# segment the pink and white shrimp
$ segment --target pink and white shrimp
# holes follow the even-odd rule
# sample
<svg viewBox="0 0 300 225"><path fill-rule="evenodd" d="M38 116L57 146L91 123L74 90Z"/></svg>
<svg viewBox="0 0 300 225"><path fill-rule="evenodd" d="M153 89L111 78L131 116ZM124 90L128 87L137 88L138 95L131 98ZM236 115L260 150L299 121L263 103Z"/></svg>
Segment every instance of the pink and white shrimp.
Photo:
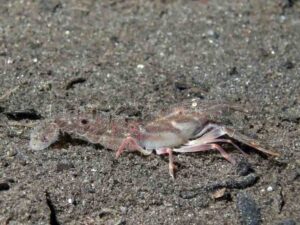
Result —
<svg viewBox="0 0 300 225"><path fill-rule="evenodd" d="M170 112L155 119L143 125L135 122L126 123L122 120L113 121L104 117L89 119L85 117L63 118L56 119L46 126L44 125L37 127L31 134L30 146L32 149L39 150L46 148L57 141L60 133L67 133L95 144L100 144L109 149L116 150L116 159L126 150L137 151L144 155L148 155L155 151L157 155L167 154L169 157L169 173L174 179L174 168L173 152L181 153L198 152L213 150L219 151L223 157L231 163L235 165L235 161L220 145L220 143L228 143L242 152L244 151L231 140L236 140L249 146L259 151L272 156L280 156L277 152L265 148L255 141L231 129L217 123L210 119L214 116L219 114L225 109L230 109L241 110L238 107L226 104L220 104L209 106L199 105L197 101L192 101L190 106L177 107Z"/></svg>

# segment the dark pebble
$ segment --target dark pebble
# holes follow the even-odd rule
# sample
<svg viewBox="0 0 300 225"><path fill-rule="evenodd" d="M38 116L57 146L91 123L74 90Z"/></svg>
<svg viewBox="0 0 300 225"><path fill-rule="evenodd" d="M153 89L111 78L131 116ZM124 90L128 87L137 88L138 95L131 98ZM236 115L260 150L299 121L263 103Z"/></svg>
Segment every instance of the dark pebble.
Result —
<svg viewBox="0 0 300 225"><path fill-rule="evenodd" d="M252 173L248 175L247 176L238 178L239 179L232 178L224 181L220 181L207 186L206 189L209 190L215 190L219 188L223 188L236 189L244 189L251 186L255 184L259 178L257 174Z"/></svg>
<svg viewBox="0 0 300 225"><path fill-rule="evenodd" d="M118 108L115 113L118 115L119 115L123 114L128 116L129 117L140 117L142 114L141 110L140 110L137 108L128 106L126 107L121 106L121 107Z"/></svg>
<svg viewBox="0 0 300 225"><path fill-rule="evenodd" d="M187 84L183 82L178 81L174 83L175 88L179 90L180 91L181 91L185 90L189 88Z"/></svg>
<svg viewBox="0 0 300 225"><path fill-rule="evenodd" d="M102 218L107 216L110 215L114 214L114 211L109 209L104 209L99 212L99 217Z"/></svg>
<svg viewBox="0 0 300 225"><path fill-rule="evenodd" d="M18 159L18 163L23 166L26 166L28 163L29 162L25 159L27 158L19 157Z"/></svg>
<svg viewBox="0 0 300 225"><path fill-rule="evenodd" d="M278 225L296 225L297 223L292 219L286 219L277 224Z"/></svg>
<svg viewBox="0 0 300 225"><path fill-rule="evenodd" d="M184 199L190 199L194 198L199 195L205 194L207 192L213 192L217 190L218 189L224 188L231 189L244 189L248 187L252 186L256 183L259 178L257 174L252 173L244 177L241 177L237 179L233 179L233 178L222 181L218 181L214 183L206 185L201 187L189 189L180 190L179 192L179 196Z"/></svg>
<svg viewBox="0 0 300 225"><path fill-rule="evenodd" d="M118 37L116 36L111 36L110 39L111 42L114 43L120 43L120 41Z"/></svg>
<svg viewBox="0 0 300 225"><path fill-rule="evenodd" d="M8 183L0 183L0 191L5 191L10 189L10 187Z"/></svg>
<svg viewBox="0 0 300 225"><path fill-rule="evenodd" d="M40 4L40 8L43 10L48 11L54 13L57 11L58 11L58 9L62 8L62 3L58 0L42 0L38 3Z"/></svg>
<svg viewBox="0 0 300 225"><path fill-rule="evenodd" d="M233 76L234 75L238 75L238 71L236 67L232 67L229 72L229 75Z"/></svg>
<svg viewBox="0 0 300 225"><path fill-rule="evenodd" d="M293 7L295 3L297 0L282 0L278 2L280 3L279 4L282 8L283 9L289 8Z"/></svg>
<svg viewBox="0 0 300 225"><path fill-rule="evenodd" d="M294 63L290 61L286 61L283 65L284 68L289 69L293 69L295 65L294 64Z"/></svg>
<svg viewBox="0 0 300 225"><path fill-rule="evenodd" d="M73 163L65 162L61 162L57 164L56 169L57 172L61 172L65 170L68 170L76 167L74 165Z"/></svg>
<svg viewBox="0 0 300 225"><path fill-rule="evenodd" d="M72 88L77 84L78 84L86 82L87 79L83 77L76 77L78 78L74 78L70 80L69 80L65 86L65 89L68 90Z"/></svg>
<svg viewBox="0 0 300 225"><path fill-rule="evenodd" d="M241 159L240 162L239 160L236 166L236 173L240 176L245 176L253 172L254 172L254 171L251 166L249 162L245 159Z"/></svg>
<svg viewBox="0 0 300 225"><path fill-rule="evenodd" d="M203 191L199 188L195 188L197 189L187 190L183 190L179 192L179 196L184 199L190 199L194 198L202 192Z"/></svg>
<svg viewBox="0 0 300 225"><path fill-rule="evenodd" d="M207 93L206 89L199 87L193 87L189 89L188 92L189 95L197 98L203 99L206 93Z"/></svg>
<svg viewBox="0 0 300 225"><path fill-rule="evenodd" d="M26 119L33 120L37 120L42 118L42 116L34 109L29 109L25 110L20 110L8 112L4 112L4 114L9 118L7 119L19 121L20 120Z"/></svg>
<svg viewBox="0 0 300 225"><path fill-rule="evenodd" d="M257 225L261 224L261 217L260 210L257 205L253 198L249 195L245 193L241 192L237 195L237 202L236 204L238 212L240 217L240 221L242 225Z"/></svg>

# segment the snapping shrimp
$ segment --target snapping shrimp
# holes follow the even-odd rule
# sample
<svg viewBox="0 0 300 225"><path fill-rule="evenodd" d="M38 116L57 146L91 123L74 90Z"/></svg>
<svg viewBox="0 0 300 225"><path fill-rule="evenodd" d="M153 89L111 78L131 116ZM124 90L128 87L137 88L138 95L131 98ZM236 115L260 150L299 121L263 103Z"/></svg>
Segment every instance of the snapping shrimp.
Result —
<svg viewBox="0 0 300 225"><path fill-rule="evenodd" d="M115 150L117 159L126 150L133 151L137 151L144 155L149 155L155 151L157 155L167 154L169 158L169 174L174 180L174 174L175 168L173 156L173 152L180 153L200 152L214 150L218 151L222 156L232 164L236 164L235 160L228 154L220 144L225 143L231 144L235 148L244 153L244 152L233 140L240 142L268 155L275 156L280 156L276 151L267 149L263 147L256 141L242 134L215 122L209 117L222 113L224 109L231 109L240 110L240 108L226 104L221 104L210 106L203 106L197 101L193 101L189 107L177 107L170 112L160 116L144 125L134 122L127 123L122 120L112 120L108 117L97 117L92 119L84 116L69 118L58 118L48 124L41 125L35 129L31 134L30 143L30 147L35 150L45 149L58 140L61 133L66 133L94 144L99 144L109 149Z"/></svg>

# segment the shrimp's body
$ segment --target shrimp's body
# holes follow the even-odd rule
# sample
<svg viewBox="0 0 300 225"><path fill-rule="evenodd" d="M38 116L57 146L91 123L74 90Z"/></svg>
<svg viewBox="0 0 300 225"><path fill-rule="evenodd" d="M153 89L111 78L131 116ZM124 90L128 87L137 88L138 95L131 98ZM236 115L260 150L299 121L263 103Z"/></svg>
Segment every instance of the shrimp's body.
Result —
<svg viewBox="0 0 300 225"><path fill-rule="evenodd" d="M192 108L177 108L165 115L159 117L144 125L135 123L128 124L121 120L112 121L107 117L102 117L91 119L85 117L65 118L60 118L53 121L46 126L44 125L35 128L31 135L30 146L32 149L39 150L47 148L53 143L57 141L60 133L65 133L70 134L94 144L100 144L109 149L116 150L116 155L117 159L126 149L133 151L138 151L145 155L150 155L154 150L158 155L165 154L169 154L169 173L174 179L174 173L173 152L185 153L192 152L198 152L212 150L218 150L224 158L235 165L235 161L218 143L229 143L237 149L243 152L232 140L236 140L266 154L273 156L280 156L276 151L266 149L255 141L231 129L216 123L208 118L212 115L218 113L225 108L237 108L226 104L221 104L205 108L200 110L196 107Z"/></svg>

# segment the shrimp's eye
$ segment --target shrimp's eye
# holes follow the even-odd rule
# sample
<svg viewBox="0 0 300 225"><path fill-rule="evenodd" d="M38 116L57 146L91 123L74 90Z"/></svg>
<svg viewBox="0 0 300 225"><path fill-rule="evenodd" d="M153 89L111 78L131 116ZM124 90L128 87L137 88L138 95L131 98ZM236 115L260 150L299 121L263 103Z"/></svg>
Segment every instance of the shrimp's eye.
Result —
<svg viewBox="0 0 300 225"><path fill-rule="evenodd" d="M130 124L129 126L129 130L132 132L137 132L138 130L138 128L136 124Z"/></svg>
<svg viewBox="0 0 300 225"><path fill-rule="evenodd" d="M130 130L133 131L135 130L135 127L132 123L129 127Z"/></svg>

